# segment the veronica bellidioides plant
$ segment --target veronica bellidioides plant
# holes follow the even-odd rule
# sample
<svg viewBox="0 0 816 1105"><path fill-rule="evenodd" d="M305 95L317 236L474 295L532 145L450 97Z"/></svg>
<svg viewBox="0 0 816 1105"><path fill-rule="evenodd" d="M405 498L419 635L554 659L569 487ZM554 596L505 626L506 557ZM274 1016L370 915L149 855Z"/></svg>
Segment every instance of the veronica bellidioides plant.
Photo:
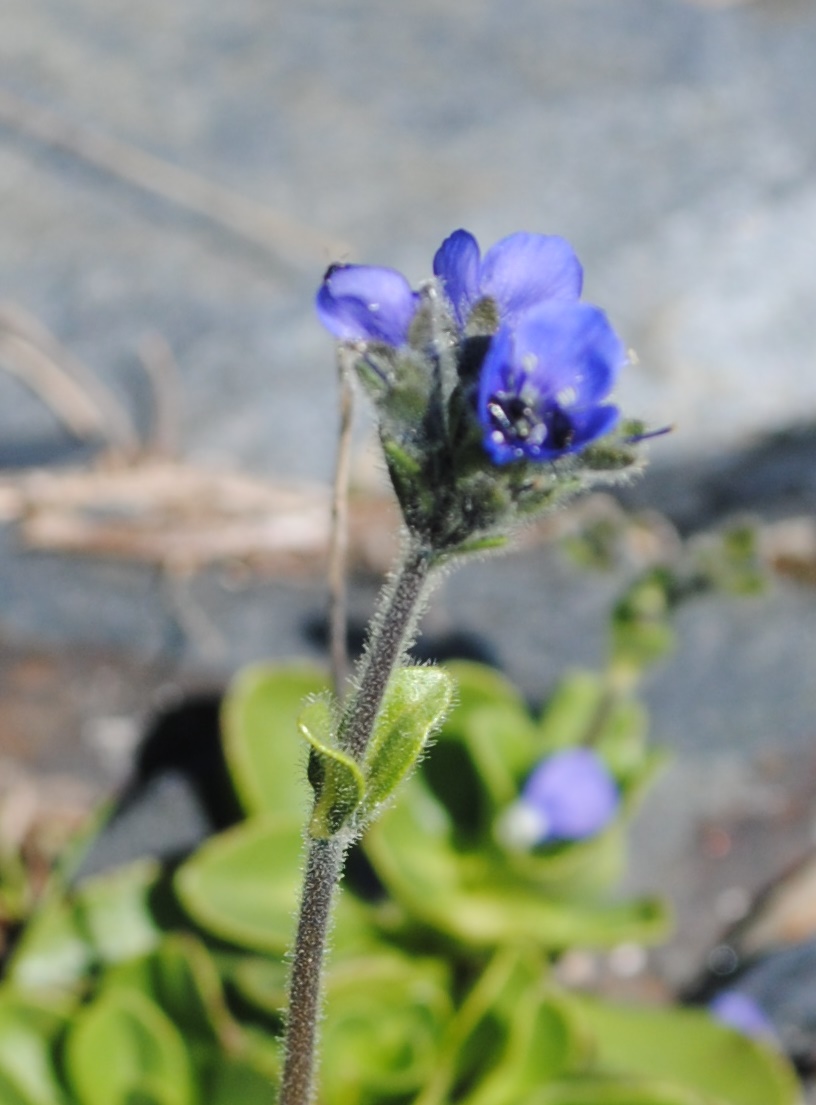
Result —
<svg viewBox="0 0 816 1105"><path fill-rule="evenodd" d="M299 727L311 746L309 776L315 795L301 907L293 958L281 1105L306 1105L312 1099L322 963L333 898L348 847L417 761L430 734L441 722L453 697L449 677L437 669L402 667L402 661L436 568L471 551L503 544L520 520L544 511L585 486L629 470L637 461L635 445L641 427L624 424L609 396L626 358L624 348L601 309L581 301L582 268L571 246L561 237L519 233L497 242L483 257L472 234L457 229L434 255L433 276L415 292L398 271L371 266L331 265L317 295L318 317L338 342L374 404L381 444L406 527L402 560L390 583L351 691L343 707L320 700L306 709Z"/></svg>

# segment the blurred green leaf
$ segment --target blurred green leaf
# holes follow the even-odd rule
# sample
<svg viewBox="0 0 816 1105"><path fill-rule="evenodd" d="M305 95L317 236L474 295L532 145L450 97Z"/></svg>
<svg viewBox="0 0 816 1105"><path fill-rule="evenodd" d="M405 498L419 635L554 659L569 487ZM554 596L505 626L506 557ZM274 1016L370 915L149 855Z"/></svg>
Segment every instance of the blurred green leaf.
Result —
<svg viewBox="0 0 816 1105"><path fill-rule="evenodd" d="M277 665L246 668L236 679L225 700L222 715L225 753L233 782L239 797L248 814L261 813L294 814L304 821L313 798L306 778L302 741L298 738L297 723L306 699L327 690L328 682L326 672L315 666L304 664Z"/></svg>
<svg viewBox="0 0 816 1105"><path fill-rule="evenodd" d="M717 1022L705 1011L683 1008L651 1008L606 1004L593 1000L574 997L572 1001L579 1020L594 1037L598 1064L605 1070L654 1079L696 1092L705 1105L796 1105L800 1098L799 1089L793 1070L777 1052Z"/></svg>
<svg viewBox="0 0 816 1105"><path fill-rule="evenodd" d="M49 1002L46 998L32 999L7 987L0 991L0 1101L5 1105L17 1105L18 1101L27 1105L64 1105L66 1100L53 1059L54 1047L68 1024L71 1006L63 998L55 997Z"/></svg>
<svg viewBox="0 0 816 1105"><path fill-rule="evenodd" d="M443 667L451 675L456 685L456 698L444 725L446 729L457 730L467 723L467 719L472 712L485 706L500 706L513 708L523 716L526 712L526 702L516 686L493 667L472 661L457 660L448 662Z"/></svg>
<svg viewBox="0 0 816 1105"><path fill-rule="evenodd" d="M667 655L674 647L676 635L670 623L670 613L675 600L676 580L667 569L657 568L636 580L618 602L613 613L610 632L611 666L623 678L636 679L643 670Z"/></svg>
<svg viewBox="0 0 816 1105"><path fill-rule="evenodd" d="M519 1101L519 1105L723 1105L692 1090L670 1085L658 1079L613 1078L595 1075L590 1075L561 1082L541 1090Z"/></svg>
<svg viewBox="0 0 816 1105"><path fill-rule="evenodd" d="M584 744L593 733L603 709L606 691L603 679L596 674L584 671L575 671L562 678L545 704L538 725L538 738L537 759L558 750Z"/></svg>
<svg viewBox="0 0 816 1105"><path fill-rule="evenodd" d="M327 1016L323 1026L323 1084L320 1097L328 1105L345 1105L413 1094L423 1087L434 1067L443 1030L452 1013L447 965L439 961L382 952L332 965L326 977Z"/></svg>
<svg viewBox="0 0 816 1105"><path fill-rule="evenodd" d="M365 837L365 848L380 878L399 902L417 919L472 946L488 947L523 939L547 948L558 949L581 944L605 947L629 940L652 942L666 933L669 921L661 903L647 899L623 904L548 895L541 887L510 877L503 855L475 852L460 855L453 846L450 821L439 804L416 779L409 781L403 800L386 812Z"/></svg>
<svg viewBox="0 0 816 1105"><path fill-rule="evenodd" d="M284 960L248 955L235 962L229 974L229 981L245 1001L268 1017L279 1018L287 1002L288 969Z"/></svg>
<svg viewBox="0 0 816 1105"><path fill-rule="evenodd" d="M389 798L399 784L411 771L421 754L429 737L443 720L450 707L454 689L453 679L444 669L437 667L406 667L396 671L390 680L379 717L365 756L363 767L365 775L365 798L362 813L363 818L371 817L378 806Z"/></svg>
<svg viewBox="0 0 816 1105"><path fill-rule="evenodd" d="M269 1105L276 1100L276 1091L273 1079L268 1072L261 1070L245 1061L236 1060L218 1054L213 1057L212 1064L204 1079L206 1090L205 1105Z"/></svg>
<svg viewBox="0 0 816 1105"><path fill-rule="evenodd" d="M74 908L62 898L55 895L43 904L34 914L25 927L6 969L6 977L23 988L72 987L85 976L94 960L94 953L88 936L79 922Z"/></svg>
<svg viewBox="0 0 816 1105"><path fill-rule="evenodd" d="M185 1039L210 1043L217 1042L228 1052L238 1053L242 1046L241 1028L230 1013L225 1000L218 970L205 945L193 936L179 933L167 937L149 960L153 997L181 1031Z"/></svg>
<svg viewBox="0 0 816 1105"><path fill-rule="evenodd" d="M706 537L696 543L692 551L697 568L709 586L736 595L755 595L761 593L767 585L767 569L763 565L755 526L748 523L738 523L715 535Z"/></svg>
<svg viewBox="0 0 816 1105"><path fill-rule="evenodd" d="M66 1067L73 1090L82 1105L130 1105L134 1102L150 1102L156 1105L194 1105L194 1085L188 1057L182 1037L170 1019L141 992L113 988L105 992L78 1016L67 1040Z"/></svg>
<svg viewBox="0 0 816 1105"><path fill-rule="evenodd" d="M519 997L509 1018L507 1041L501 1058L462 1105L504 1105L509 1101L518 1101L523 1095L544 1085L568 1070L582 1053L582 1041L575 1022L564 1005L554 998L543 999L537 988L530 987Z"/></svg>
<svg viewBox="0 0 816 1105"><path fill-rule="evenodd" d="M627 782L636 780L643 769L645 760L653 754L648 748L646 741L648 730L648 714L642 703L629 697L609 697L607 707L599 721L593 745L621 786L625 789Z"/></svg>
<svg viewBox="0 0 816 1105"><path fill-rule="evenodd" d="M87 934L96 955L103 963L112 963L143 954L156 947L163 935L163 929L155 917L151 904L151 897L162 874L162 866L157 860L143 859L86 880L80 886L75 895L75 908L78 922Z"/></svg>
<svg viewBox="0 0 816 1105"><path fill-rule="evenodd" d="M301 713L297 723L300 734L311 746L309 765L309 779L316 797L309 828L310 836L316 839L330 839L347 824L363 800L365 785L363 773L354 759L337 745L330 704L323 699L310 702Z"/></svg>
<svg viewBox="0 0 816 1105"><path fill-rule="evenodd" d="M180 867L175 876L175 887L181 903L198 924L219 938L245 947L283 953L288 947L293 934L295 910L299 894L303 853L302 827L298 819L286 815L268 816L251 819L210 839Z"/></svg>
<svg viewBox="0 0 816 1105"><path fill-rule="evenodd" d="M433 753L422 764L422 773L431 788L452 816L458 834L475 836L491 826L493 809L516 798L519 777L529 769L534 753L534 726L525 702L515 687L492 667L471 662L457 661L444 665L456 682L456 693L452 707L441 728Z"/></svg>

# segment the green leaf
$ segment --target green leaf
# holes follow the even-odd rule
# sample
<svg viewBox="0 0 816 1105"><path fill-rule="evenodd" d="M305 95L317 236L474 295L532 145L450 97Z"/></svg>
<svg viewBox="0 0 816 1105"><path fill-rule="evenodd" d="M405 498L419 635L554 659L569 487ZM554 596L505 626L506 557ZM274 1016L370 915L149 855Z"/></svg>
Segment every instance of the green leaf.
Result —
<svg viewBox="0 0 816 1105"><path fill-rule="evenodd" d="M697 1092L668 1084L660 1080L651 1079L617 1078L590 1075L555 1084L539 1091L520 1101L518 1105L721 1105L701 1096Z"/></svg>
<svg viewBox="0 0 816 1105"><path fill-rule="evenodd" d="M594 746L616 778L624 787L630 779L636 779L642 770L645 761L652 756L653 750L647 748L648 714L642 703L626 696L611 701L599 725Z"/></svg>
<svg viewBox="0 0 816 1105"><path fill-rule="evenodd" d="M189 1060L182 1038L170 1019L142 993L121 989L113 989L105 992L79 1015L68 1037L66 1051L66 1067L73 1090L82 1105L131 1105L135 1102L150 1102L156 1105L193 1105L195 1096Z"/></svg>
<svg viewBox="0 0 816 1105"><path fill-rule="evenodd" d="M601 709L604 698L604 681L596 674L584 671L574 671L563 677L545 704L538 726L538 748L537 753L539 757L557 750L584 744L591 732Z"/></svg>
<svg viewBox="0 0 816 1105"><path fill-rule="evenodd" d="M281 1012L286 1007L288 983L288 969L282 959L263 958L254 956L242 956L232 969L229 980L231 984L244 1000L266 1016L272 1018L280 1018Z"/></svg>
<svg viewBox="0 0 816 1105"><path fill-rule="evenodd" d="M504 1105L509 1101L518 1101L523 1095L551 1081L565 1072L581 1055L582 1043L575 1022L564 1005L555 999L543 1000L537 987L528 987L517 998L506 1020L508 1032L505 1048L499 1060L465 1101L465 1105Z"/></svg>
<svg viewBox="0 0 816 1105"><path fill-rule="evenodd" d="M445 663L444 668L453 678L457 687L456 701L445 723L445 729L458 730L467 724L468 716L475 710L485 707L507 706L516 709L522 717L527 714L526 704L517 687L496 669L486 665L470 661L457 660Z"/></svg>
<svg viewBox="0 0 816 1105"><path fill-rule="evenodd" d="M496 810L517 798L519 779L531 768L535 754L535 730L528 710L516 687L493 668L472 662L458 661L444 665L457 684L456 699L441 728L433 755L422 763L422 773L431 788L452 816L458 833L474 837L491 830Z"/></svg>
<svg viewBox="0 0 816 1105"><path fill-rule="evenodd" d="M301 879L303 852L302 828L296 818L283 815L253 818L210 839L176 871L175 886L180 902L197 923L219 938L247 948L283 953L290 945Z"/></svg>
<svg viewBox="0 0 816 1105"><path fill-rule="evenodd" d="M674 581L670 573L663 569L655 569L637 580L628 590L616 605L611 622L611 666L622 675L635 679L643 670L664 657L674 647L676 636L670 624L671 597Z"/></svg>
<svg viewBox="0 0 816 1105"><path fill-rule="evenodd" d="M408 782L404 800L387 811L368 833L363 843L376 871L393 896L417 919L471 946L488 947L511 941L530 941L543 948L560 949L581 944L606 947L628 940L651 942L665 935L669 922L663 904L650 899L613 903L558 896L537 885L511 876L502 854L458 853L452 844L452 826L444 811L416 778Z"/></svg>
<svg viewBox="0 0 816 1105"><path fill-rule="evenodd" d="M27 1105L64 1105L66 1098L53 1062L52 1050L69 1022L69 1007L64 1000L54 999L49 1003L30 999L7 988L0 997L0 1100L5 1105L17 1105L18 1101Z"/></svg>
<svg viewBox="0 0 816 1105"><path fill-rule="evenodd" d="M39 1105L36 1099L32 1099L19 1085L15 1079L6 1075L0 1067L0 1100L5 1105Z"/></svg>
<svg viewBox="0 0 816 1105"><path fill-rule="evenodd" d="M53 897L36 912L25 928L7 968L7 977L20 987L33 989L71 987L84 977L94 961L94 953L89 939L72 906L61 897Z"/></svg>
<svg viewBox="0 0 816 1105"><path fill-rule="evenodd" d="M297 721L306 699L327 689L328 681L325 672L318 667L302 664L274 666L258 666L245 669L234 682L224 703L222 714L225 753L234 786L247 813L295 814L304 820L311 801L311 794L306 777L302 743L298 736Z"/></svg>
<svg viewBox="0 0 816 1105"><path fill-rule="evenodd" d="M405 667L396 671L390 680L379 717L365 756L363 767L365 775L365 798L362 811L362 818L371 817L378 806L387 800L417 762L430 736L445 717L453 697L454 681L446 671L437 667Z"/></svg>
<svg viewBox="0 0 816 1105"><path fill-rule="evenodd" d="M309 779L315 792L316 799L309 828L310 837L317 839L329 839L341 830L349 821L362 802L365 789L363 773L353 757L339 748L336 743L330 704L324 700L316 700L305 707L298 720L298 730L310 745Z"/></svg>
<svg viewBox="0 0 816 1105"><path fill-rule="evenodd" d="M268 1072L259 1069L247 1062L233 1059L219 1054L214 1056L211 1068L203 1081L206 1088L206 1105L269 1105L276 1100L276 1091L273 1080Z"/></svg>
<svg viewBox="0 0 816 1105"><path fill-rule="evenodd" d="M497 810L509 804L517 798L521 779L528 773L537 760L535 727L527 709L521 711L513 705L484 705L471 712L465 725L457 734L455 730L449 736L456 736L467 749L479 775L483 789L489 798L489 809L486 827L490 827Z"/></svg>
<svg viewBox="0 0 816 1105"><path fill-rule="evenodd" d="M204 944L189 934L174 934L166 938L150 959L152 996L178 1027L187 1040L198 1040L207 1043L217 1042L227 1050L238 1050L241 1045L241 1028L228 1011L217 968Z"/></svg>
<svg viewBox="0 0 816 1105"><path fill-rule="evenodd" d="M573 998L577 1017L594 1038L598 1064L604 1069L663 1081L699 1093L701 1102L712 1105L795 1105L799 1100L799 1088L793 1071L777 1052L720 1024L704 1011L684 1008L680 1009L650 1008L606 1004L589 999Z"/></svg>
<svg viewBox="0 0 816 1105"><path fill-rule="evenodd" d="M412 456L401 446L391 438L382 438L382 444L383 450L392 478L401 485L406 484L413 484L421 471L421 466L418 460Z"/></svg>
<svg viewBox="0 0 816 1105"><path fill-rule="evenodd" d="M75 908L78 921L87 934L96 955L103 963L109 964L144 954L157 946L164 933L151 908L151 898L161 874L161 864L157 861L146 858L84 881L76 894Z"/></svg>
<svg viewBox="0 0 816 1105"><path fill-rule="evenodd" d="M452 1013L448 969L443 962L387 952L333 964L326 977L327 1015L323 1027L321 1100L328 1105L345 1105L349 1101L378 1100L415 1094L426 1082L436 1063L441 1034Z"/></svg>

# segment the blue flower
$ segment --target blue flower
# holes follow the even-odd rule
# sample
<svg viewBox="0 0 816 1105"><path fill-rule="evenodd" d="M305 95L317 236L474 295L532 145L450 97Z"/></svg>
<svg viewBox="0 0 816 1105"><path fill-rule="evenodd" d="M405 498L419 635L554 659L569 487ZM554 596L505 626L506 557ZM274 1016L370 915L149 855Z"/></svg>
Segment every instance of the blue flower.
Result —
<svg viewBox="0 0 816 1105"><path fill-rule="evenodd" d="M344 341L378 341L396 347L406 343L409 327L419 303L419 296L413 292L405 277L393 269L369 266L337 264L328 268L316 298L317 313L322 324L338 339Z"/></svg>
<svg viewBox="0 0 816 1105"><path fill-rule="evenodd" d="M517 460L547 461L581 450L590 442L611 430L619 418L619 410L606 402L619 369L625 361L625 350L601 310L587 304L572 302L550 302L527 313L514 325L504 323L492 340L481 369L477 401L477 410L486 450L494 462L501 465Z"/></svg>
<svg viewBox="0 0 816 1105"><path fill-rule="evenodd" d="M748 993L735 989L727 989L720 992L709 1004L708 1009L716 1019L747 1036L760 1039L772 1040L776 1038L776 1032L772 1023L756 999Z"/></svg>
<svg viewBox="0 0 816 1105"><path fill-rule="evenodd" d="M464 329L474 305L486 298L495 301L500 321L512 323L531 308L550 301L577 301L581 293L583 275L581 266L570 244L562 237L525 233L516 233L499 241L481 258L477 240L468 232L460 228L445 240L434 258L433 271L443 286L459 326Z"/></svg>
<svg viewBox="0 0 816 1105"><path fill-rule="evenodd" d="M499 834L509 846L523 848L552 841L577 841L591 837L603 830L616 814L619 803L618 787L607 767L593 750L585 748L572 748L556 752L538 765L526 781L519 798L504 815L499 826Z"/></svg>

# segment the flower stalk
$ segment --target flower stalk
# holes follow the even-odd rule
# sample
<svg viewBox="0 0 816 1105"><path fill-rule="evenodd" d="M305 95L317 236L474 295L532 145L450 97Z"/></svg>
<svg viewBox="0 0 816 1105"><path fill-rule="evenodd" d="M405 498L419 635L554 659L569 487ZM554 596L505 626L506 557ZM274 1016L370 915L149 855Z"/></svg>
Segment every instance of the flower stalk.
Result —
<svg viewBox="0 0 816 1105"><path fill-rule="evenodd" d="M279 1105L308 1105L313 1100L318 1026L321 1010L322 978L334 896L343 872L345 855L352 838L340 832L328 839L310 839L292 962L285 1053ZM433 562L432 552L426 547L409 541L401 566L385 590L383 611L376 623L367 649L357 691L350 696L338 729L341 746L358 762L362 764L391 675L398 665L416 627Z"/></svg>

